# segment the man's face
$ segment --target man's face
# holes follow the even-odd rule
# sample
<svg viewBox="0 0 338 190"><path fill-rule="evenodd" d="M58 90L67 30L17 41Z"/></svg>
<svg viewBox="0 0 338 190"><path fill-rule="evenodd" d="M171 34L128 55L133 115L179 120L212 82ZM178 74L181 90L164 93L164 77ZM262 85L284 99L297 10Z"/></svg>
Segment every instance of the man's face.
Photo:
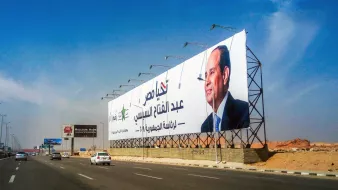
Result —
<svg viewBox="0 0 338 190"><path fill-rule="evenodd" d="M214 50L209 57L208 62L206 66L205 79L205 91L206 99L210 106L213 106L213 95L214 93L215 103L215 108L218 109L218 107L222 101L226 93L226 89L225 86L227 83L229 75L229 68L227 67L226 66L223 73L221 73L220 64L219 66L220 58L220 51L218 50Z"/></svg>

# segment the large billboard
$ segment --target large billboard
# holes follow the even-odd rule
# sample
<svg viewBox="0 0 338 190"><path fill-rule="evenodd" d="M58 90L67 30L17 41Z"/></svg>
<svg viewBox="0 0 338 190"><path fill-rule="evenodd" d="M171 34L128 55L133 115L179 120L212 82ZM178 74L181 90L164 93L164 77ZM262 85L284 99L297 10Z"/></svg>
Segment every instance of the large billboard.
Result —
<svg viewBox="0 0 338 190"><path fill-rule="evenodd" d="M62 137L65 138L73 138L74 136L74 126L72 125L63 125L61 131L62 129Z"/></svg>
<svg viewBox="0 0 338 190"><path fill-rule="evenodd" d="M74 137L97 137L97 125L74 125Z"/></svg>
<svg viewBox="0 0 338 190"><path fill-rule="evenodd" d="M47 145L61 145L62 143L62 139L60 138L44 138L44 144Z"/></svg>
<svg viewBox="0 0 338 190"><path fill-rule="evenodd" d="M109 140L160 136L182 134L221 131L244 128L249 126L249 116L247 74L246 43L246 32L244 30L231 37L215 45L135 88L108 103Z"/></svg>

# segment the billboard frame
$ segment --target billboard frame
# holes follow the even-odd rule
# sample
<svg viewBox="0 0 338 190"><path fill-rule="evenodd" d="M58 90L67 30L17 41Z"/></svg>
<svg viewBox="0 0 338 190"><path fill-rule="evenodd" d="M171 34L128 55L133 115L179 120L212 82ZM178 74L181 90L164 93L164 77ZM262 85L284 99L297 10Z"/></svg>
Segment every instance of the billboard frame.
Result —
<svg viewBox="0 0 338 190"><path fill-rule="evenodd" d="M249 114L250 120L250 124L248 128L236 129L228 131L228 136L227 131L223 131L216 133L211 132L203 133L193 133L172 135L149 137L114 140L110 140L110 148L132 148L136 147L155 148L153 147L172 148L176 147L185 148L200 148L204 147L207 148L214 147L216 143L218 148L221 148L221 139L225 142L227 148L235 148L236 141L240 141L241 148L251 148L252 143L257 142L261 144L263 148L267 148L266 139L265 110L264 109L263 82L262 63L248 46L246 46L247 68L248 92ZM260 137L261 128L263 128L263 137ZM219 135L215 144L216 139L214 135ZM203 138L204 135L207 138Z"/></svg>

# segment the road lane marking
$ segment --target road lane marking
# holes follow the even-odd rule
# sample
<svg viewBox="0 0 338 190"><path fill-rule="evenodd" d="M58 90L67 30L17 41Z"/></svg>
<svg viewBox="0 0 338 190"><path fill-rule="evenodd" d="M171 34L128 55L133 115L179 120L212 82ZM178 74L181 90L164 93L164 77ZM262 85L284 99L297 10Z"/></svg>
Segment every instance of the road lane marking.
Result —
<svg viewBox="0 0 338 190"><path fill-rule="evenodd" d="M198 177L208 178L213 179L220 179L216 177L207 176L192 174L188 174L188 175Z"/></svg>
<svg viewBox="0 0 338 190"><path fill-rule="evenodd" d="M21 163L18 163L19 166Z"/></svg>
<svg viewBox="0 0 338 190"><path fill-rule="evenodd" d="M137 167L133 167L133 168L146 170L152 170L149 168Z"/></svg>
<svg viewBox="0 0 338 190"><path fill-rule="evenodd" d="M133 173L136 175L137 175L150 178L157 179L162 179L162 178L151 176L141 174L137 173Z"/></svg>
<svg viewBox="0 0 338 190"><path fill-rule="evenodd" d="M183 170L187 170L189 169L179 168L172 168L170 169Z"/></svg>
<svg viewBox="0 0 338 190"><path fill-rule="evenodd" d="M20 167L16 167L16 170L20 169L18 168Z"/></svg>
<svg viewBox="0 0 338 190"><path fill-rule="evenodd" d="M64 167L60 166L61 169L66 169Z"/></svg>
<svg viewBox="0 0 338 190"><path fill-rule="evenodd" d="M12 175L9 181L9 183L13 183L15 178L15 175Z"/></svg>
<svg viewBox="0 0 338 190"><path fill-rule="evenodd" d="M83 177L88 179L93 180L93 178L87 176L79 173L77 174Z"/></svg>
<svg viewBox="0 0 338 190"><path fill-rule="evenodd" d="M1 160L9 159L9 157L5 158L0 159Z"/></svg>
<svg viewBox="0 0 338 190"><path fill-rule="evenodd" d="M79 164L84 165L83 163L79 163Z"/></svg>
<svg viewBox="0 0 338 190"><path fill-rule="evenodd" d="M109 168L99 166L99 168L107 169Z"/></svg>

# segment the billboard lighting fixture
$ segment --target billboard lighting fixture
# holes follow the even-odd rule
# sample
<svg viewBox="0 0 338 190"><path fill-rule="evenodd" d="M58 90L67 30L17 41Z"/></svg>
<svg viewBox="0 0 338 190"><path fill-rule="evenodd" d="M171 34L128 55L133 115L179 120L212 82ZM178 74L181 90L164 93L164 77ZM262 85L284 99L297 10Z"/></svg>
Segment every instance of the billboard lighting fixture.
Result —
<svg viewBox="0 0 338 190"><path fill-rule="evenodd" d="M203 48L207 48L209 46L207 44L196 42L185 42L183 46L183 48L187 47L189 44L192 45L198 46Z"/></svg>
<svg viewBox="0 0 338 190"><path fill-rule="evenodd" d="M144 82L144 80L134 79L129 79L128 82L129 84L131 81L135 81Z"/></svg>
<svg viewBox="0 0 338 190"><path fill-rule="evenodd" d="M167 60L169 59L167 58L173 58L181 60L186 59L187 59L187 57L181 56L168 55L164 57L166 61Z"/></svg>
<svg viewBox="0 0 338 190"><path fill-rule="evenodd" d="M135 87L135 85L125 84L123 84L119 86L121 88L125 86L131 86Z"/></svg>
<svg viewBox="0 0 338 190"><path fill-rule="evenodd" d="M139 77L142 75L156 75L153 73L149 73L141 72L138 74L138 78Z"/></svg>
<svg viewBox="0 0 338 190"><path fill-rule="evenodd" d="M152 69L154 67L161 67L170 68L170 66L168 65L150 65L150 68L148 69Z"/></svg>
<svg viewBox="0 0 338 190"><path fill-rule="evenodd" d="M224 29L229 31L236 32L236 28L235 28L228 26L224 26L216 24L212 24L210 30L212 30L217 27L220 28Z"/></svg>

